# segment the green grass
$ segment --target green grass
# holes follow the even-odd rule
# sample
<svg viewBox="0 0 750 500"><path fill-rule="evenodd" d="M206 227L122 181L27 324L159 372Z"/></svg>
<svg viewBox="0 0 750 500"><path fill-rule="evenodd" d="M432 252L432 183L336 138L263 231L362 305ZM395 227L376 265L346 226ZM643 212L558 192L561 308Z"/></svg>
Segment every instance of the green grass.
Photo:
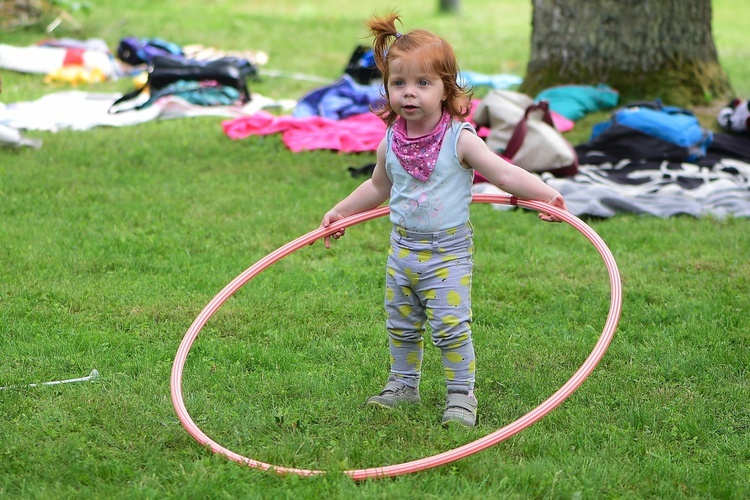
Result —
<svg viewBox="0 0 750 500"><path fill-rule="evenodd" d="M324 211L359 184L345 169L372 161L372 154L290 153L276 135L230 142L222 132L219 118L194 118L80 132L28 133L45 140L42 150L0 150L0 387L86 376L95 367L102 375L95 382L0 391L0 497L17 498L603 498L746 498L750 492L748 321L750 231L745 219L661 219L631 215L588 221L614 252L623 278L624 302L619 329L605 357L586 382L554 412L513 438L465 459L409 476L355 483L338 471L399 463L439 453L490 434L542 403L575 372L593 347L603 327L610 299L606 272L596 250L570 226L541 224L532 213L496 211L484 204L472 207L477 246L474 303L481 422L476 429L444 431L439 424L444 387L436 349L427 347L421 406L385 414L363 407L364 400L382 387L388 364L382 312L382 281L388 223L382 219L354 227L328 252L318 243L289 256L256 277L222 306L196 339L185 369L185 402L194 420L213 439L238 453L273 464L331 471L322 477L281 476L244 467L200 447L180 425L168 396L172 361L184 334L204 306L233 278L272 250L317 227ZM103 36L111 45L124 35L160 36L178 43L200 42L227 48L266 50L271 68L336 78L362 34L361 19L382 6L374 1L345 6L326 0L312 4L293 2L111 2L93 7L84 36ZM460 18L440 16L416 1L402 3L406 26L439 30L454 43L465 68L483 72L522 72L528 53L530 3L464 1ZM736 14L741 1L714 1L717 45L736 89L750 94L742 27ZM3 103L38 97L52 90L37 77L4 72ZM269 78L252 84L253 91L273 97L296 98L315 83ZM1 34L3 43L32 43L40 34L27 31ZM95 89L129 89L131 82L122 80ZM577 125L583 138L588 121Z"/></svg>

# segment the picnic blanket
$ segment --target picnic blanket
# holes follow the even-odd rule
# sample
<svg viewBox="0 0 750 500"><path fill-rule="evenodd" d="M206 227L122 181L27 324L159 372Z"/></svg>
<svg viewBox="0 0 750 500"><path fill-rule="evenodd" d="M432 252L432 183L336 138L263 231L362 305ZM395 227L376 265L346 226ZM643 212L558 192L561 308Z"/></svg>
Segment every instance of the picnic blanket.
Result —
<svg viewBox="0 0 750 500"><path fill-rule="evenodd" d="M252 115L260 109L269 108L290 109L297 102L289 100L274 100L254 93L252 100L244 105L220 106L205 106L195 105L176 96L165 96L159 99L152 105L141 109L112 114L107 111L122 94L116 93L95 93L80 91L61 91L48 94L34 101L23 101L6 104L0 102L0 124L16 130L35 130L56 132L63 129L80 130L87 130L97 126L107 126L118 127L135 125L158 119L171 119L204 116L235 117Z"/></svg>
<svg viewBox="0 0 750 500"><path fill-rule="evenodd" d="M728 158L709 166L669 162L643 164L624 159L614 164L579 165L579 172L573 177L559 178L547 173L541 174L541 179L564 195L569 212L579 217L611 218L618 214L631 213L666 218L681 215L687 215L697 218L710 216L718 218L733 217L750 217L750 163ZM484 182L473 185L472 193L507 194L491 184ZM515 207L497 204L492 206L499 210L510 210Z"/></svg>
<svg viewBox="0 0 750 500"><path fill-rule="evenodd" d="M370 112L358 114L339 120L315 116L296 118L290 115L276 116L268 112L260 111L251 116L241 117L229 120L225 120L222 124L225 134L233 140L239 140L254 135L265 135L281 133L283 142L293 153L305 150L326 149L352 153L375 151L385 134L386 126L380 118Z"/></svg>
<svg viewBox="0 0 750 500"><path fill-rule="evenodd" d="M697 218L706 216L725 217L750 217L750 163L725 157L712 165L704 165L670 162L636 162L625 159L615 163L605 163L598 165L580 165L577 175L567 178L557 178L544 173L541 178L565 197L568 210L575 215L608 218L620 213L646 214L663 218L686 214Z"/></svg>
<svg viewBox="0 0 750 500"><path fill-rule="evenodd" d="M664 218L684 214L696 217L714 216L718 217L750 217L750 136L719 133L715 135L705 157L693 162L683 162L618 158L602 152L588 151L583 147L577 147L580 162L578 175L567 178L556 178L546 174L542 175L543 180L561 192L571 213L578 216L611 217L619 213L631 213L646 214Z"/></svg>
<svg viewBox="0 0 750 500"><path fill-rule="evenodd" d="M336 120L342 119L352 116L369 112L370 108L377 105L382 98L382 83L373 83L365 85L357 83L350 75L344 74L341 78L332 84L321 87L307 94L300 99L293 112L293 118L304 118L315 116Z"/></svg>
<svg viewBox="0 0 750 500"><path fill-rule="evenodd" d="M364 112L360 104L350 104L334 107L335 111L325 116L318 107L305 104L303 112L299 112L299 103L293 114L277 116L263 111L258 112L251 116L244 116L224 121L222 125L225 134L233 140L239 140L255 135L268 135L278 133L282 134L282 140L291 151L298 152L305 150L327 149L350 153L374 152L385 134L386 126L380 118L370 111ZM560 131L571 129L575 123L554 112L551 117ZM473 113L480 101L474 100L472 112L466 119L477 127L473 120ZM487 127L478 127L477 133L481 137L485 137L490 133Z"/></svg>

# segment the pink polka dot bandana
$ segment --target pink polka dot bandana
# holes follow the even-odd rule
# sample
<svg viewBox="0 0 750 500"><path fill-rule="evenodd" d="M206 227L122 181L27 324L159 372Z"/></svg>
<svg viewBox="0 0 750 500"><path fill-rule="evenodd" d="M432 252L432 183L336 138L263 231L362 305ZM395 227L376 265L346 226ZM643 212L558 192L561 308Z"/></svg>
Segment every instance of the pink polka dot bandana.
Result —
<svg viewBox="0 0 750 500"><path fill-rule="evenodd" d="M392 146L393 151L406 171L415 178L423 182L427 181L434 170L448 124L450 120L450 115L444 111L440 120L433 131L426 135L414 138L406 137L406 121L400 117L394 124L394 132Z"/></svg>

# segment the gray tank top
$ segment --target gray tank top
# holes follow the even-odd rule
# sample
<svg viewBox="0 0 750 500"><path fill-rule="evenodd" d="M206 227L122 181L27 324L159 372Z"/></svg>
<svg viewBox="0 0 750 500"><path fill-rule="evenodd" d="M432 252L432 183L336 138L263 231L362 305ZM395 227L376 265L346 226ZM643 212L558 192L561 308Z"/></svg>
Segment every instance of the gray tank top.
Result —
<svg viewBox="0 0 750 500"><path fill-rule="evenodd" d="M474 173L473 169L466 169L458 162L457 147L458 137L464 128L476 134L475 130L471 124L452 120L447 128L435 168L427 181L423 182L415 178L405 170L392 150L393 126L389 127L386 134L387 148L385 162L386 173L392 184L389 206L391 223L409 231L427 233L442 231L465 224L469 219L469 210Z"/></svg>

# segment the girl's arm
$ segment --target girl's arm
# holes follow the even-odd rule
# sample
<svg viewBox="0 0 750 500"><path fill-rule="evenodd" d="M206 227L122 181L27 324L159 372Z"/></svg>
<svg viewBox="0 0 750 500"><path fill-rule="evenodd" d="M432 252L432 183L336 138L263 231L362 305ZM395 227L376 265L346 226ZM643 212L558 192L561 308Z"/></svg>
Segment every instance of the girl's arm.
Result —
<svg viewBox="0 0 750 500"><path fill-rule="evenodd" d="M337 204L325 214L321 224L322 227L327 227L332 223L349 216L381 206L389 198L392 185L385 171L385 163L386 143L385 139L378 145L376 164L371 178L365 181L348 196ZM343 229L333 234L333 238L337 239L344 235L345 230ZM330 248L330 237L324 237L325 248Z"/></svg>
<svg viewBox="0 0 750 500"><path fill-rule="evenodd" d="M496 186L504 191L521 199L542 201L563 209L567 210L564 200L558 191L545 183L537 176L505 160L490 150L482 139L475 134L467 130L462 130L457 147L459 159L463 165L473 168ZM540 212L540 219L547 221L559 222L558 218Z"/></svg>

